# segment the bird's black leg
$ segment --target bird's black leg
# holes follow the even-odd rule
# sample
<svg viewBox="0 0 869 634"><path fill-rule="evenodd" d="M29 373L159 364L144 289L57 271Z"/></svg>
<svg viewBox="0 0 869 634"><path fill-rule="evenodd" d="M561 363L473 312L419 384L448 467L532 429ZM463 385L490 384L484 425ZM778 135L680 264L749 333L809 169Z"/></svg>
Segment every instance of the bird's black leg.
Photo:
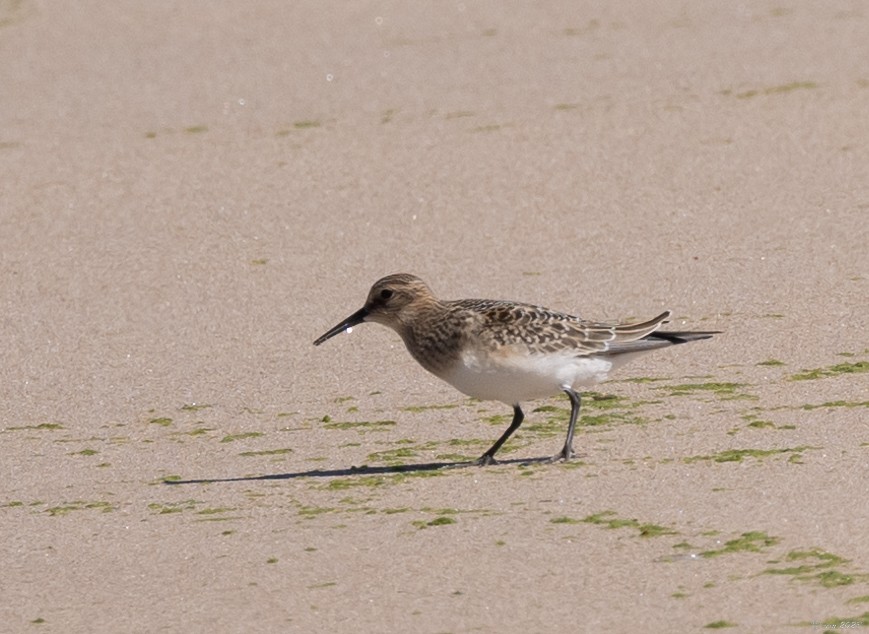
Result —
<svg viewBox="0 0 869 634"><path fill-rule="evenodd" d="M495 464L494 455L511 435L518 429L524 418L524 414L517 403L514 407L514 417L509 427L493 445L477 460L477 464L481 466Z"/></svg>
<svg viewBox="0 0 869 634"><path fill-rule="evenodd" d="M575 456L572 445L576 423L578 419L581 403L581 399L580 395L570 388L566 388L564 391L570 399L572 408L571 411L567 435L564 446L561 452L552 457L551 462L562 460L566 461Z"/></svg>

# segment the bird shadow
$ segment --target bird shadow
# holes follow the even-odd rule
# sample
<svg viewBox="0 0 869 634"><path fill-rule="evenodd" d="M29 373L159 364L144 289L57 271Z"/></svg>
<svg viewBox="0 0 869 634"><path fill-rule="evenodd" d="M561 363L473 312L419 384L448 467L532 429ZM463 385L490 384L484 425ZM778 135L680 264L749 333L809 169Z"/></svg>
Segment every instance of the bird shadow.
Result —
<svg viewBox="0 0 869 634"><path fill-rule="evenodd" d="M402 465L372 466L367 465L333 469L320 469L253 476L226 477L220 478L165 479L161 482L166 485L178 486L180 485L287 480L299 478L336 478L358 476L404 474L419 472L428 472L467 468L482 468L477 461L462 461L460 462L434 462ZM539 457L541 458L509 459L499 460L491 466L516 464L521 466L534 463L545 463L550 461L551 457Z"/></svg>

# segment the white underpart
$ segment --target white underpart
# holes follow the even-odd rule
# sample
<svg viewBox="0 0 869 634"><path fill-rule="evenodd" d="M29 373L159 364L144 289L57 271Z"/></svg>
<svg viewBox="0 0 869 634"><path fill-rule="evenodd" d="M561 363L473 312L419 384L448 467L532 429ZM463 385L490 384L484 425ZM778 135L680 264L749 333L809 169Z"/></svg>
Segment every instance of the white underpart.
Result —
<svg viewBox="0 0 869 634"><path fill-rule="evenodd" d="M596 384L607 379L612 370L642 353L625 354L608 357L602 356L580 356L568 353L530 354L526 353L506 354L487 354L478 350L466 350L458 362L440 377L463 393L481 400L496 400L512 405L524 401L538 399L560 394L564 389Z"/></svg>

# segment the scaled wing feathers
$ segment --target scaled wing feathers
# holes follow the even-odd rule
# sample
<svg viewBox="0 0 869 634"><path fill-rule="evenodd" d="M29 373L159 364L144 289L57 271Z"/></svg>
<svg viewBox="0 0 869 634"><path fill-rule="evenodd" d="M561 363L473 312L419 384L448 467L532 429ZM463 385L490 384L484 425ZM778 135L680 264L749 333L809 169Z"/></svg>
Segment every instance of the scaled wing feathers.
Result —
<svg viewBox="0 0 869 634"><path fill-rule="evenodd" d="M617 324L587 321L580 318L533 305L491 300L463 300L449 303L455 308L472 310L481 316L478 336L487 336L495 344L501 346L523 345L542 353L566 352L573 351L579 355L606 353L611 347L620 348L624 344L641 339L653 332L670 316L669 310L645 322L625 324Z"/></svg>

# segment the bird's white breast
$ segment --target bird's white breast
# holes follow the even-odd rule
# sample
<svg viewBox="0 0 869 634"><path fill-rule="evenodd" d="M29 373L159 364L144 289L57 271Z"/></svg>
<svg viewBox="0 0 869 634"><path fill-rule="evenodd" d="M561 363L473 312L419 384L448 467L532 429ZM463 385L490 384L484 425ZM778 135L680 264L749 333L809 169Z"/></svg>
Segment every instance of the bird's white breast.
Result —
<svg viewBox="0 0 869 634"><path fill-rule="evenodd" d="M472 397L482 400L496 400L512 405L524 401L548 397L558 394L566 388L597 383L607 379L613 363L606 358L562 353L537 354L503 349L493 353L476 350L465 350L454 364L438 376L460 391Z"/></svg>

